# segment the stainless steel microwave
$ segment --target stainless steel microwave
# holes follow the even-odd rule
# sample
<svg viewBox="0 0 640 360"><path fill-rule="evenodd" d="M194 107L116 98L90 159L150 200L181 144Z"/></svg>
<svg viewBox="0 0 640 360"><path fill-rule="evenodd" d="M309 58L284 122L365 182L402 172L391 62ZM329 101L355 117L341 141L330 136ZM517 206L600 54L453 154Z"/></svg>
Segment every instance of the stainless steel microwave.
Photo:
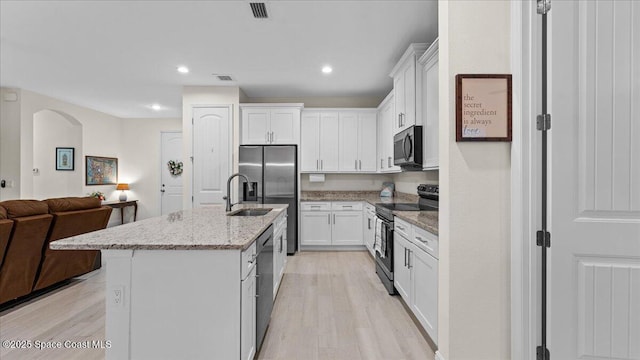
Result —
<svg viewBox="0 0 640 360"><path fill-rule="evenodd" d="M412 126L400 132L394 136L394 165L399 166L404 170L415 171L422 170L423 166L423 135L422 126Z"/></svg>

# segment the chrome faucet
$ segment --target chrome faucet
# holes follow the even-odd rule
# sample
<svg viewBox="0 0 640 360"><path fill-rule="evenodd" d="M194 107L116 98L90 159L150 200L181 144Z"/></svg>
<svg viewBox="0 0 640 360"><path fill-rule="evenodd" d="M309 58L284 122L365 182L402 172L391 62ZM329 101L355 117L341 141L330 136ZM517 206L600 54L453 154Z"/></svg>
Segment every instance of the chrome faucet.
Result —
<svg viewBox="0 0 640 360"><path fill-rule="evenodd" d="M232 210L232 206L238 203L232 204L231 201L231 182L233 178L239 176L244 178L245 180L249 185L249 190L253 191L252 186L252 185L247 176L243 174L239 173L235 173L230 176L227 181L227 193L225 198L226 202L226 211L229 212Z"/></svg>

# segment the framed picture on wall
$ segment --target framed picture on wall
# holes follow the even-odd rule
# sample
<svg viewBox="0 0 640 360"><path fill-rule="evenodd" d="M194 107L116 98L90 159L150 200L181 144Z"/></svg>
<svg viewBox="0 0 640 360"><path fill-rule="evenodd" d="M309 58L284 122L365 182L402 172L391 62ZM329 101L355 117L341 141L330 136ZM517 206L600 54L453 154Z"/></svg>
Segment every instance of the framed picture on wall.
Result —
<svg viewBox="0 0 640 360"><path fill-rule="evenodd" d="M75 148L71 147L56 147L56 171L75 171L75 161L74 154Z"/></svg>
<svg viewBox="0 0 640 360"><path fill-rule="evenodd" d="M116 158L91 156L86 156L86 186L97 185L113 185L117 184L118 174L118 159Z"/></svg>

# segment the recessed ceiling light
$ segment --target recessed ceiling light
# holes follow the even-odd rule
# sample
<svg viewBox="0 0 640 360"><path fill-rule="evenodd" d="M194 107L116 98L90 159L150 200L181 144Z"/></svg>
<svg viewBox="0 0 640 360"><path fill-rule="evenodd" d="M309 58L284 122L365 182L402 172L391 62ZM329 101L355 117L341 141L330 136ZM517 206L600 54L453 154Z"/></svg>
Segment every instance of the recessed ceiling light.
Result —
<svg viewBox="0 0 640 360"><path fill-rule="evenodd" d="M157 104L152 104L151 107L152 110L157 111L158 111L162 109L161 105Z"/></svg>
<svg viewBox="0 0 640 360"><path fill-rule="evenodd" d="M189 73L189 69L185 66L180 66L176 68L179 73L185 74Z"/></svg>
<svg viewBox="0 0 640 360"><path fill-rule="evenodd" d="M325 66L323 66L322 71L324 74L328 74L332 72L332 67L327 65Z"/></svg>

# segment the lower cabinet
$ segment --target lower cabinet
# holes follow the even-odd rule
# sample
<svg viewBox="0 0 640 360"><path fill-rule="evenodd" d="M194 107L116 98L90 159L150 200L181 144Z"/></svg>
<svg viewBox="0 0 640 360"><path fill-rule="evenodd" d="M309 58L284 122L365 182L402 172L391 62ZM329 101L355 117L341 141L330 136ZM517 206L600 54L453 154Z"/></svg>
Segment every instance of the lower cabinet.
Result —
<svg viewBox="0 0 640 360"><path fill-rule="evenodd" d="M375 207L370 204L365 205L363 227L363 240L364 244L373 257L375 257L375 252L373 248L375 239L375 232L376 220Z"/></svg>
<svg viewBox="0 0 640 360"><path fill-rule="evenodd" d="M394 240L394 285L396 289L436 345L438 341L437 323L438 319L438 258L437 236L429 233L424 230L410 225L396 218L394 223L408 230L404 232L395 231Z"/></svg>
<svg viewBox="0 0 640 360"><path fill-rule="evenodd" d="M274 282L273 296L275 300L284 272L287 259L287 216L285 212L275 221L274 244L273 258L274 270L273 276Z"/></svg>
<svg viewBox="0 0 640 360"><path fill-rule="evenodd" d="M250 360L254 358L256 351L256 269L254 265L247 277L242 280L241 315L241 360Z"/></svg>
<svg viewBox="0 0 640 360"><path fill-rule="evenodd" d="M301 206L301 245L306 246L356 246L363 245L363 214L361 202L303 202Z"/></svg>

